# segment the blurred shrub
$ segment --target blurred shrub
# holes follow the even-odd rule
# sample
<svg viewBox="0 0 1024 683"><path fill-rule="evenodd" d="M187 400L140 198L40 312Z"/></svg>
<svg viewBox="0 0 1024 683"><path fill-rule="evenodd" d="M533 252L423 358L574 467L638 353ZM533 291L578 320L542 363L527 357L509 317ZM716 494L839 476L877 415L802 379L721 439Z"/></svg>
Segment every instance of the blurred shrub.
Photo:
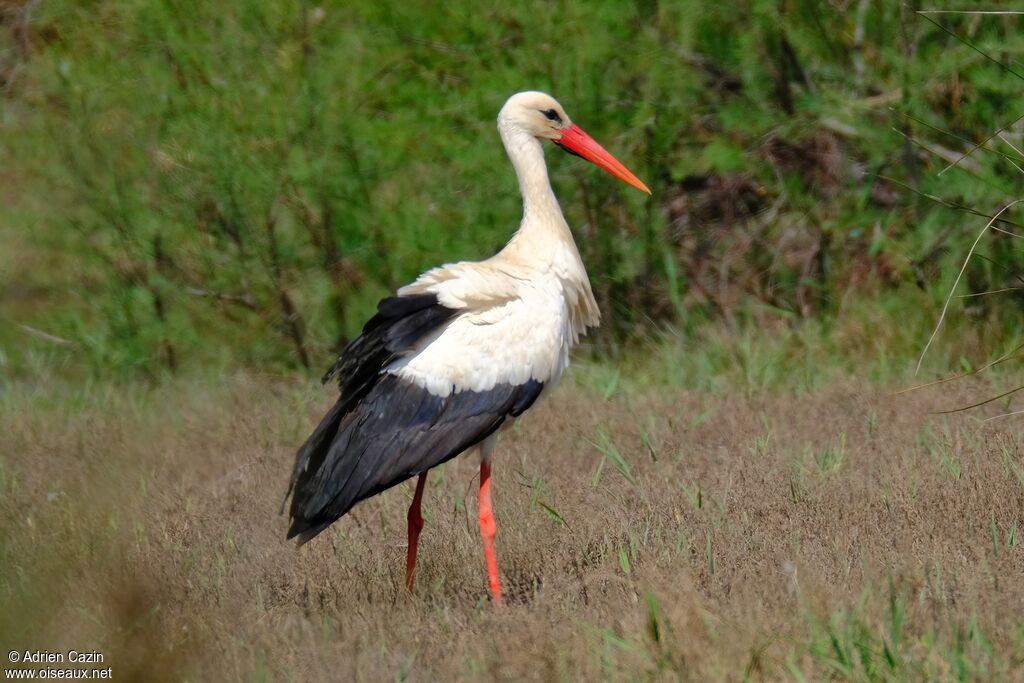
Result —
<svg viewBox="0 0 1024 683"><path fill-rule="evenodd" d="M130 0L84 3L59 0L32 6L31 20L19 23L18 79L5 88L5 145L25 183L18 215L36 243L66 255L60 268L22 274L61 296L46 312L50 329L75 341L96 368L175 367L182 362L323 365L331 348L356 332L377 299L439 261L482 258L502 246L520 219L515 182L492 126L506 96L529 87L553 92L580 123L647 181L655 195L651 201L573 159L549 152L553 178L607 316L600 340L608 348L665 320L690 333L708 318L832 316L843 298L936 282L964 255L979 222L922 198L928 194L990 214L1006 198L1019 196L1021 177L1011 147L980 151L941 177L936 172L1024 112L1024 88L997 63L1024 49L1019 17L935 15L946 31L899 3L832 0L547 3L269 2L211 3L194 0ZM997 239L990 256L995 272L1018 272L1019 252ZM1004 134L1021 149L1022 128L1014 124ZM959 34L991 59L950 35Z"/></svg>

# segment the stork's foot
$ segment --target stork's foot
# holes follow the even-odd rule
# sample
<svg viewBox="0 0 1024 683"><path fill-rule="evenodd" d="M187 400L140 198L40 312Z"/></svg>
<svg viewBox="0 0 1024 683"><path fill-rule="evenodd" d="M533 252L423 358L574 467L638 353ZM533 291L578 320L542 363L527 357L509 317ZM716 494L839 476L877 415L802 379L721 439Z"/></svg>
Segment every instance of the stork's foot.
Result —
<svg viewBox="0 0 1024 683"><path fill-rule="evenodd" d="M408 523L408 541L406 575L406 587L411 592L414 586L414 575L418 545L418 539L424 524L421 512L421 502L426 482L427 472L423 472L419 475L413 500L409 508L407 517Z"/></svg>
<svg viewBox="0 0 1024 683"><path fill-rule="evenodd" d="M502 595L494 541L496 534L496 525L493 514L490 487L491 466L486 461L481 463L480 491L479 502L479 521L488 575L489 586L493 601L497 606L502 604Z"/></svg>

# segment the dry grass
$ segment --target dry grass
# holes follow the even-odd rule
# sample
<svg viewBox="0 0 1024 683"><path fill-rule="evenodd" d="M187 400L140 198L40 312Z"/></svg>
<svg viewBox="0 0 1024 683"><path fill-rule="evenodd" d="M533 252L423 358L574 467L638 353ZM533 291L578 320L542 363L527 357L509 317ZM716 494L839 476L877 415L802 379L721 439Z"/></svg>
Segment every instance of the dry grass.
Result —
<svg viewBox="0 0 1024 683"><path fill-rule="evenodd" d="M983 427L962 415L943 420L925 413L992 389L964 383L898 398L854 382L809 395L775 394L753 399L682 391L597 397L567 383L542 410L505 435L499 447L495 484L499 553L509 605L499 611L490 607L475 519L475 461L459 458L430 477L416 597L403 590L405 510L412 488L406 484L364 505L299 552L283 540L286 522L277 512L295 448L327 403L327 393L292 382L241 377L213 386L184 382L155 390L102 386L74 391L0 394L2 515L0 547L0 644L22 649L94 648L104 652L117 680L619 680L1024 680L1024 460L1019 422L1004 420Z"/></svg>

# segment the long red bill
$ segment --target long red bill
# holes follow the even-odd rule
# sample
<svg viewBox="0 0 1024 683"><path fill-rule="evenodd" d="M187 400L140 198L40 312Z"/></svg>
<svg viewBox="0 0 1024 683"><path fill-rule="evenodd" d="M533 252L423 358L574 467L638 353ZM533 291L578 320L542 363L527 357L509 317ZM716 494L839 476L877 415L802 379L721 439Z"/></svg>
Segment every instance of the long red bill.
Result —
<svg viewBox="0 0 1024 683"><path fill-rule="evenodd" d="M652 191L621 163L576 124L572 124L568 128L561 130L561 139L551 140L556 144L605 170L615 177L650 195Z"/></svg>

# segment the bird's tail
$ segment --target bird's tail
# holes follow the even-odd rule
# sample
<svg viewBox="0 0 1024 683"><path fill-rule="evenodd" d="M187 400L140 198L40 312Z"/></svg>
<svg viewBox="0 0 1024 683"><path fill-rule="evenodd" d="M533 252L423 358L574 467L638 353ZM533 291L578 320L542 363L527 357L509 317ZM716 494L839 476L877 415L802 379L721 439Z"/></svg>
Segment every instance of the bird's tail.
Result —
<svg viewBox="0 0 1024 683"><path fill-rule="evenodd" d="M305 443L301 446L296 455L296 459L289 485L280 507L279 514L283 514L289 498L292 494L299 477L316 455L329 448L337 432L339 424L345 412L345 402L339 399L323 418L320 423ZM288 539L292 538L295 534L290 529ZM310 539L300 540L300 544Z"/></svg>

